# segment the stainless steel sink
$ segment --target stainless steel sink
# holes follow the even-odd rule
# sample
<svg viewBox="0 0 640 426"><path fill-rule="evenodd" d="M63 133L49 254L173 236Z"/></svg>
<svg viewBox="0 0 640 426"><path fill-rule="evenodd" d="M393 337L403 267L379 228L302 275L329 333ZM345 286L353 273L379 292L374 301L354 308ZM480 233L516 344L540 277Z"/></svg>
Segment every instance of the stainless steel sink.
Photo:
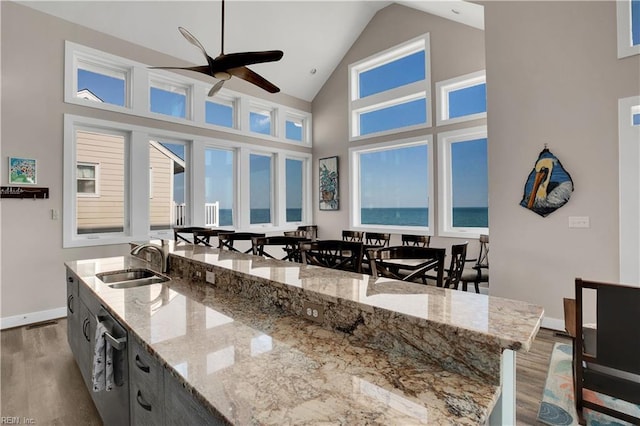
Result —
<svg viewBox="0 0 640 426"><path fill-rule="evenodd" d="M170 280L169 277L148 269L137 268L135 269L131 269L112 271L96 274L96 277L113 289L124 289L165 282Z"/></svg>

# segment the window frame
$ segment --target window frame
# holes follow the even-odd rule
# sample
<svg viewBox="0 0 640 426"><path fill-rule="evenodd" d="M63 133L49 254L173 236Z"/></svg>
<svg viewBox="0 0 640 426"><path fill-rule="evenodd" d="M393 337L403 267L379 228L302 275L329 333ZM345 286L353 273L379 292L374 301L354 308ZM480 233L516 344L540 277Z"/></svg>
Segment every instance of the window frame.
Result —
<svg viewBox="0 0 640 426"><path fill-rule="evenodd" d="M379 136L399 133L419 129L432 127L432 105L430 57L430 35L427 33L417 37L356 62L349 65L349 90L349 141L356 141ZM425 79L397 87L361 98L359 94L359 78L360 74L423 50L425 54ZM425 123L401 127L383 131L373 132L362 136L360 126L360 114L375 111L406 102L425 98L427 110Z"/></svg>
<svg viewBox="0 0 640 426"><path fill-rule="evenodd" d="M471 114L459 117L449 118L450 111L449 106L449 95L451 92L484 84L486 85L486 71L483 70L440 81L436 83L436 126L440 126L464 122L487 118L486 103L484 112Z"/></svg>
<svg viewBox="0 0 640 426"><path fill-rule="evenodd" d="M438 133L437 138L438 162L438 201L437 205L438 211L438 236L447 237L470 238L478 238L482 234L489 234L489 227L453 227L453 221L452 178L451 155L451 146L455 143L466 142L478 139L487 138L487 125L467 128Z"/></svg>
<svg viewBox="0 0 640 426"><path fill-rule="evenodd" d="M396 140L380 143L363 145L349 148L349 152L350 212L350 229L368 232L409 233L419 233L429 235L434 235L435 226L434 181L435 175L433 153L433 135L426 135L418 137ZM426 145L427 151L428 185L428 226L424 227L418 226L374 225L361 223L360 188L360 154Z"/></svg>
<svg viewBox="0 0 640 426"><path fill-rule="evenodd" d="M278 184L278 173L276 172L277 164L277 154L275 153L254 148L253 148L248 151L249 163L249 168L247 169L247 173L250 177L251 172L250 161L251 156L255 156L268 157L270 166L269 174L270 176L270 195L269 200L270 204L269 208L270 212L270 221L262 223L251 223L251 179L249 176L248 187L249 195L248 196L249 201L247 205L249 206L247 213L247 220L249 228L254 229L259 229L272 227L278 222L279 214L281 209L276 200L277 198Z"/></svg>
<svg viewBox="0 0 640 426"><path fill-rule="evenodd" d="M238 113L238 99L232 96L219 92L218 92L214 98L205 97L205 102L204 113L205 115L204 120L207 125L214 126L217 128L226 130L229 129L233 129L237 130L239 126ZM232 126L228 127L212 123L206 121L206 103L208 102L230 107L232 111Z"/></svg>
<svg viewBox="0 0 640 426"><path fill-rule="evenodd" d="M278 188L284 188L283 192L284 206L283 223L290 225L301 225L310 221L311 211L310 213L311 195L304 189L311 186L310 171L310 158L292 154L286 154L279 156L284 163L284 168L277 168L282 171L284 184L278 184ZM302 161L302 204L301 221L287 221L287 211L286 176L286 160Z"/></svg>
<svg viewBox="0 0 640 426"><path fill-rule="evenodd" d="M92 180L85 178L79 178L77 175L77 167L76 168L76 193L78 197L95 198L100 197L99 182L99 169L100 163L85 162L81 161L76 161L76 166L80 166L80 165L85 166L90 166L94 168L94 178L92 179L95 183L95 190L93 193L77 192L77 184L78 180Z"/></svg>
<svg viewBox="0 0 640 426"><path fill-rule="evenodd" d="M248 129L252 135L269 136L275 137L278 133L277 125L276 109L271 106L262 103L254 102L249 102L248 114L249 124ZM251 114L255 114L269 117L269 134L259 132L251 129L250 118Z"/></svg>
<svg viewBox="0 0 640 426"><path fill-rule="evenodd" d="M148 93L149 99L148 103L149 107L149 113L154 116L169 117L181 120L189 120L192 118L193 104L193 98L194 88L192 85L184 83L179 80L170 78L160 74L153 73L149 73ZM153 88L158 89L166 92L184 95L175 89L184 90L185 102L185 117L174 116L152 111L151 98L151 89Z"/></svg>
<svg viewBox="0 0 640 426"><path fill-rule="evenodd" d="M633 55L640 54L640 44L636 45L632 45L632 25L631 0L616 0L617 14L617 49L618 59L628 57Z"/></svg>
<svg viewBox="0 0 640 426"><path fill-rule="evenodd" d="M232 137L245 136L278 143L284 146L290 145L312 148L311 122L312 116L310 112L279 104L270 100L223 88L211 100L215 102L232 99L234 103L234 128L207 123L205 110L208 90L215 81L204 76L200 79L191 78L178 73L160 69L150 70L148 65L75 43L67 40L65 44L65 62L64 99L65 103L79 105L100 110L113 111L130 115L222 132ZM125 107L76 97L78 59L106 68L114 68L127 70L128 80L124 83L127 89ZM191 100L188 100L187 110L188 118L182 118L150 112L150 79L154 75L161 79L191 87ZM250 131L247 111L252 102L274 110L271 136ZM304 117L307 124L305 131L305 140L301 142L287 139L283 131L285 125L284 121L287 112Z"/></svg>

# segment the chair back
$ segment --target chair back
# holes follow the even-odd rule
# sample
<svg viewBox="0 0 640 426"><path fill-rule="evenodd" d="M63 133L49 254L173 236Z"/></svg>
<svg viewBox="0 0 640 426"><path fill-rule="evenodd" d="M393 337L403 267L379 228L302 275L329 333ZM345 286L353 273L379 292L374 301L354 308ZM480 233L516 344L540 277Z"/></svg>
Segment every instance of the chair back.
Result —
<svg viewBox="0 0 640 426"><path fill-rule="evenodd" d="M188 239L185 235L192 235L193 232L197 230L198 231L208 230L210 228L201 227L197 227L177 227L173 228L174 234L174 241L178 242L180 240L185 242L192 243L193 241Z"/></svg>
<svg viewBox="0 0 640 426"><path fill-rule="evenodd" d="M452 245L451 252L451 260L444 286L447 288L458 288L464 268L468 242L465 241L464 243Z"/></svg>
<svg viewBox="0 0 640 426"><path fill-rule="evenodd" d="M391 234L389 233L365 232L365 245L373 246L388 247L390 242L390 238Z"/></svg>
<svg viewBox="0 0 640 426"><path fill-rule="evenodd" d="M200 229L195 229L192 231L193 239L193 244L200 245L204 245L209 247L213 247L210 241L211 237L216 237L223 233L229 234L235 232L233 230L219 229L215 229L204 228Z"/></svg>
<svg viewBox="0 0 640 426"><path fill-rule="evenodd" d="M576 333L574 355L576 410L581 420L584 420L581 409L586 408L602 412L634 424L640 424L640 418L619 411L614 407L608 406L604 407L595 402L583 400L583 390L587 389L635 404L640 404L640 343L640 328L637 323L640 318L640 287L583 280L577 277L575 281L576 310L575 317ZM585 346L587 335L583 330L583 289L591 289L596 291L596 307L597 321L595 333L595 353L587 353Z"/></svg>
<svg viewBox="0 0 640 426"><path fill-rule="evenodd" d="M301 262L301 258L299 248L299 244L302 242L312 241L308 238L297 236L274 236L270 237L256 237L252 238L252 254L274 259L277 258L265 251L265 246L281 246L285 254L280 260L287 260L297 262Z"/></svg>
<svg viewBox="0 0 640 426"><path fill-rule="evenodd" d="M375 277L381 276L406 281L415 281L419 279L426 283L424 279L426 272L432 270L436 271L436 284L442 287L445 255L445 249L411 246L394 246L375 249L368 249L368 253L371 271L371 275ZM396 263L392 262L394 260L424 260L424 262L418 263L412 262L410 268L403 266L401 262Z"/></svg>
<svg viewBox="0 0 640 426"><path fill-rule="evenodd" d="M342 233L342 240L345 241L358 242L362 242L363 240L364 232L360 231L343 230Z"/></svg>
<svg viewBox="0 0 640 426"><path fill-rule="evenodd" d="M430 243L430 236L426 235L402 234L401 237L402 241L402 245L408 246L412 246L429 247Z"/></svg>
<svg viewBox="0 0 640 426"><path fill-rule="evenodd" d="M257 237L265 237L265 233L254 233L242 232L224 233L222 232L218 234L219 244L218 248L221 250L223 249L227 249L231 251L240 252L234 246L234 241L252 241L252 238ZM244 251L244 253L250 253L254 249L252 244L248 250Z"/></svg>
<svg viewBox="0 0 640 426"><path fill-rule="evenodd" d="M302 263L355 272L361 273L364 247L361 242L334 240L318 240L316 241L300 243L300 248Z"/></svg>
<svg viewBox="0 0 640 426"><path fill-rule="evenodd" d="M483 268L489 268L489 260L488 256L489 250L489 236L485 234L481 234L479 237L480 251L476 263L476 267Z"/></svg>
<svg viewBox="0 0 640 426"><path fill-rule="evenodd" d="M316 240L318 237L318 229L317 225L300 225L302 226L298 226L297 231L302 231L306 234L302 236L312 240Z"/></svg>

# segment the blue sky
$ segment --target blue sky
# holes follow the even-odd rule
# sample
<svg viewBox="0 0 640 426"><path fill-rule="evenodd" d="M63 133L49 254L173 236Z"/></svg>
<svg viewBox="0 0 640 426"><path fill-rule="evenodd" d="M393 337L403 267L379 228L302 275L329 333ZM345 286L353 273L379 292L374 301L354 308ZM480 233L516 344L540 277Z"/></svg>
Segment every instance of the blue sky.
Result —
<svg viewBox="0 0 640 426"><path fill-rule="evenodd" d="M427 180L432 174L427 171L426 150L396 150L388 155L368 155L363 158L362 169L371 171L370 179L363 176L362 207L426 207L428 202ZM487 148L485 140L454 144L452 155L453 173L453 207L487 207ZM423 79L425 58L423 51L360 74L360 91L362 96L367 96ZM362 115L361 128L363 134L424 122L427 114L432 114L426 102L419 100ZM205 162L214 166L206 168L206 201L220 200L222 209L231 208L233 200L232 167L232 155L231 151L209 150ZM124 106L124 80L80 70L78 76L78 89L88 88L105 102ZM268 185L271 166L266 157L251 156L251 208L268 208L271 202L271 190ZM482 85L450 93L451 117L482 111L486 108L486 87ZM153 111L174 116L185 117L185 96L153 88L150 97ZM301 205L302 182L301 167L287 164L287 208L295 208ZM229 106L207 102L206 115L207 122L232 127L232 111ZM263 115L250 113L251 131L270 135L270 119ZM184 178L179 174L175 180L175 202L184 202ZM301 138L301 128L287 122L287 137L294 139ZM166 146L184 159L184 148L178 145ZM640 14L640 0L634 0L633 5L636 14ZM637 25L633 31L640 32Z"/></svg>

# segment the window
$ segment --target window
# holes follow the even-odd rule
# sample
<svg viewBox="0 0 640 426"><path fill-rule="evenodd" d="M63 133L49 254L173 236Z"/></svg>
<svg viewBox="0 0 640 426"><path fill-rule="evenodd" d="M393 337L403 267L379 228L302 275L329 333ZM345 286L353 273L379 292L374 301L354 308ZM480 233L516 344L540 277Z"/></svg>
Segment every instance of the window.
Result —
<svg viewBox="0 0 640 426"><path fill-rule="evenodd" d="M432 163L430 151L431 136L422 139L408 140L350 149L352 193L352 227L369 229L380 228L398 232L419 231L430 231L433 218L432 199Z"/></svg>
<svg viewBox="0 0 640 426"><path fill-rule="evenodd" d="M185 178L186 168L184 144L165 140L149 140L149 161L151 168L154 172L150 175L150 186L154 192L149 203L149 222L151 230L171 229L176 226L185 226L187 222L187 209L185 193Z"/></svg>
<svg viewBox="0 0 640 426"><path fill-rule="evenodd" d="M351 140L370 135L395 132L430 126L430 71L429 34L422 36L351 65L349 69L350 92L350 136Z"/></svg>
<svg viewBox="0 0 640 426"><path fill-rule="evenodd" d="M234 151L228 149L208 148L205 151L205 207L218 203L219 209L219 226L233 226L234 186Z"/></svg>
<svg viewBox="0 0 640 426"><path fill-rule="evenodd" d="M620 0L616 2L617 6L617 26L618 58L626 57L640 53L640 0Z"/></svg>
<svg viewBox="0 0 640 426"><path fill-rule="evenodd" d="M634 126L640 126L640 105L636 105L631 108L631 113L632 119L631 119L633 127Z"/></svg>
<svg viewBox="0 0 640 426"><path fill-rule="evenodd" d="M253 132L262 134L267 135L272 135L272 126L273 116L272 118L273 111L269 109L260 107L252 107L252 108L249 114L250 122L250 130Z"/></svg>
<svg viewBox="0 0 640 426"><path fill-rule="evenodd" d="M78 163L76 175L77 181L77 192L78 196L98 196L98 185L97 181L98 173L98 165L94 163L90 164L88 163Z"/></svg>
<svg viewBox="0 0 640 426"><path fill-rule="evenodd" d="M470 236L474 237L488 233L488 177L487 154L487 139L486 126L441 133L438 136L438 146L439 194L438 198L439 216L439 235L446 236Z"/></svg>
<svg viewBox="0 0 640 426"><path fill-rule="evenodd" d="M250 224L267 224L272 222L272 214L271 210L272 202L272 157L268 155L250 154L250 166L249 175L250 181Z"/></svg>
<svg viewBox="0 0 640 426"><path fill-rule="evenodd" d="M126 220L125 203L126 188L125 183L125 145L127 138L126 134L111 132L100 129L83 128L75 130L75 159L77 163L76 176L77 184L75 198L75 209L73 209L74 235L81 235L124 233ZM98 192L97 181L98 163L99 165L101 188Z"/></svg>
<svg viewBox="0 0 640 426"><path fill-rule="evenodd" d="M188 87L166 80L154 79L150 83L150 111L153 112L180 118L187 118L189 115L188 107L189 93Z"/></svg>
<svg viewBox="0 0 640 426"><path fill-rule="evenodd" d="M226 99L217 95L214 102L209 100L205 101L205 122L211 124L230 128L234 128L234 101L231 99Z"/></svg>
<svg viewBox="0 0 640 426"><path fill-rule="evenodd" d="M486 77L484 71L480 71L436 83L437 111L437 125L443 125L478 119L486 117Z"/></svg>
<svg viewBox="0 0 640 426"><path fill-rule="evenodd" d="M304 161L302 160L287 158L285 170L286 174L286 222L301 222L303 217L303 179Z"/></svg>
<svg viewBox="0 0 640 426"><path fill-rule="evenodd" d="M239 134L259 138L264 134L265 139L310 147L312 138L310 129L311 113L265 100L223 88L213 99L206 96L212 84L169 71L152 70L146 65L71 42L65 41L65 66L64 99L66 103L164 121L224 132L235 137Z"/></svg>

